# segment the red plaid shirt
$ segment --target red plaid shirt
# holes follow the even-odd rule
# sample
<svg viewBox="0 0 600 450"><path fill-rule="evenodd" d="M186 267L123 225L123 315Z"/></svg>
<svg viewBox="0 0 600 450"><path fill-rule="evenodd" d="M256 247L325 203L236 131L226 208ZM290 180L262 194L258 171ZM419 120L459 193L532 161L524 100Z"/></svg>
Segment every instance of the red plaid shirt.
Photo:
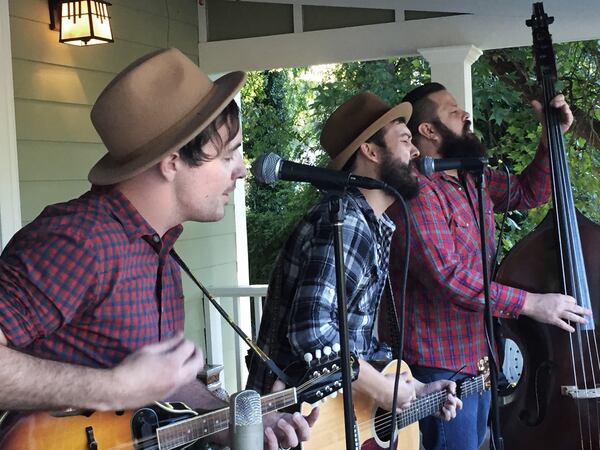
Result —
<svg viewBox="0 0 600 450"><path fill-rule="evenodd" d="M98 367L112 367L130 353L142 346L166 338L183 329L184 321L184 307L180 271L168 253L182 230L181 226L172 228L161 239L126 198L116 190L95 188L78 199L47 207L41 215L15 235L0 257L0 326L10 345L40 357Z"/></svg>
<svg viewBox="0 0 600 450"><path fill-rule="evenodd" d="M411 213L411 253L406 295L404 357L408 364L453 370L459 370L464 364L466 373L477 374L476 361L487 353L484 337L484 300L476 186L470 173L460 173L459 180L442 172L428 177L420 176L420 194L408 203ZM551 191L547 152L539 149L533 161L519 176L511 176L511 190L510 209L532 208L547 201ZM487 168L485 172L486 184L484 199L485 222L490 270L495 253L494 211L505 211L507 200L507 182L505 173ZM521 313L526 293L521 290L492 282L490 289L493 315L498 317L513 318ZM387 212L397 225L396 235L392 242L390 273L396 303L400 297L399 282L403 264L404 228L400 219L400 208L395 204ZM391 338L390 325L382 313L378 330L385 340Z"/></svg>

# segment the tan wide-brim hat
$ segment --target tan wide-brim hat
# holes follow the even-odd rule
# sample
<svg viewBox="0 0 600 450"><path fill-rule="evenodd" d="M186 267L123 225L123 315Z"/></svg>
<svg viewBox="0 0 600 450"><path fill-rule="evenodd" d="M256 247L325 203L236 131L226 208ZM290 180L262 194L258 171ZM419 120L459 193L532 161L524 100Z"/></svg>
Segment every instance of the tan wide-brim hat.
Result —
<svg viewBox="0 0 600 450"><path fill-rule="evenodd" d="M132 63L115 77L101 93L91 111L91 121L109 152L97 162L89 173L88 178L92 184L101 185L113 184L130 178L150 168L170 152L179 149L202 131L229 103L241 88L246 78L245 72L233 72L225 75L213 82L189 59L178 50L172 48L157 51L144 56Z"/></svg>
<svg viewBox="0 0 600 450"><path fill-rule="evenodd" d="M338 170L342 168L363 143L388 124L397 119L403 118L407 123L412 113L412 107L408 101L392 107L376 95L369 92L363 92L352 97L334 111L327 120L321 133L320 140L322 146L332 159L326 167Z"/></svg>

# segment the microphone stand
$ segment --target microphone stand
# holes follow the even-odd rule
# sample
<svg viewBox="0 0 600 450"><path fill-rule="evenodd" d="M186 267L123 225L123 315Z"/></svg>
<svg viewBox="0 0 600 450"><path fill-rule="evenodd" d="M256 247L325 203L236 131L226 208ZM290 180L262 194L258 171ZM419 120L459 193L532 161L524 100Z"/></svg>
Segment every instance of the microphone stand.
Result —
<svg viewBox="0 0 600 450"><path fill-rule="evenodd" d="M488 347L490 370L491 392L491 405L490 409L491 421L491 436L492 448L496 450L504 450L503 439L501 435L499 416L498 393L497 384L498 386L496 360L493 345L494 341L494 335L493 318L490 301L490 288L489 269L487 257L487 246L485 224L484 203L483 205L485 183L484 168L483 164L480 169L473 171L474 178L477 189L478 197L479 228L480 234L482 266L484 285L484 313L485 337L488 343Z"/></svg>
<svg viewBox="0 0 600 450"><path fill-rule="evenodd" d="M339 194L332 193L329 200L330 222L333 228L336 277L336 285L338 309L340 343L341 351L342 380L346 447L347 450L358 450L360 446L354 416L354 411L352 401L351 382L352 378L350 365L349 338L347 324L347 301L345 285L345 266L343 250L343 226L345 214L344 204L342 198Z"/></svg>

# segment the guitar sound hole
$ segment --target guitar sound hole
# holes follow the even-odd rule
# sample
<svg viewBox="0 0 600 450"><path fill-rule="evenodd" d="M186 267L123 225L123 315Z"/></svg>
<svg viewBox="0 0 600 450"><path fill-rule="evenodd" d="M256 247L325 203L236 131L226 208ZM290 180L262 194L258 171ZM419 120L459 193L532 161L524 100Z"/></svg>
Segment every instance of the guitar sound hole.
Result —
<svg viewBox="0 0 600 450"><path fill-rule="evenodd" d="M390 420L391 416L389 412L380 408L378 408L375 413L375 421L374 419L375 427L375 434L378 440L384 443L390 442L391 436L391 431Z"/></svg>

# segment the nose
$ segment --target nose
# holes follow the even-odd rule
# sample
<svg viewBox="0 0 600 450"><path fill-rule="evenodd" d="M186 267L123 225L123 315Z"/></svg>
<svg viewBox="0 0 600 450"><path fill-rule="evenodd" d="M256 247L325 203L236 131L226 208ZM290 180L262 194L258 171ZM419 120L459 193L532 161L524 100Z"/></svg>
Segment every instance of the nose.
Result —
<svg viewBox="0 0 600 450"><path fill-rule="evenodd" d="M247 170L240 152L236 152L236 160L235 158L236 163L235 167L232 172L232 179L234 180L241 179L245 178L247 174Z"/></svg>
<svg viewBox="0 0 600 450"><path fill-rule="evenodd" d="M462 117L463 122L467 122L465 121L470 120L470 114L468 112L464 111L462 112L463 118Z"/></svg>
<svg viewBox="0 0 600 450"><path fill-rule="evenodd" d="M413 144L411 146L410 155L410 159L416 159L420 154L420 152L418 148Z"/></svg>
<svg viewBox="0 0 600 450"><path fill-rule="evenodd" d="M241 163L236 174L235 179L241 179L245 178L247 174L247 170L246 166L242 163Z"/></svg>

